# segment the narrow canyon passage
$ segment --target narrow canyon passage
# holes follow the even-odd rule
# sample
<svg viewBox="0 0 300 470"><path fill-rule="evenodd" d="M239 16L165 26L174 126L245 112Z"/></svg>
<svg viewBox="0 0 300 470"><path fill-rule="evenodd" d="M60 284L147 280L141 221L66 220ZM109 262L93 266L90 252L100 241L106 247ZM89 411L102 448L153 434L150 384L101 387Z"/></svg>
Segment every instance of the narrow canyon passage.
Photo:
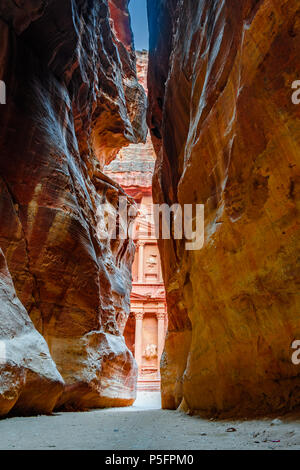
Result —
<svg viewBox="0 0 300 470"><path fill-rule="evenodd" d="M244 421L213 421L189 416L179 412L160 409L160 395L156 392L141 392L136 402L132 407L96 410L79 413L56 413L52 416L41 416L34 418L13 418L0 421L0 449L19 450L29 449L46 450L110 450L114 451L127 450L216 450L220 449L233 450L277 450L281 449L300 450L300 416L290 415L281 420L277 419L267 419Z"/></svg>
<svg viewBox="0 0 300 470"><path fill-rule="evenodd" d="M132 225L131 231L136 250L132 266L132 288L130 298L130 315L125 317L120 329L124 337L127 346L135 358L138 366L138 390L149 390L156 391L160 390L160 365L168 324L168 318L165 292L161 267L161 262L157 239L155 235L154 207L153 203L152 182L156 158L150 135L148 134L146 143L133 144L121 150L115 159L108 165L104 166L104 173L121 186L127 195L133 198L137 206L137 215ZM137 76L147 95L148 51L136 51L137 61Z"/></svg>

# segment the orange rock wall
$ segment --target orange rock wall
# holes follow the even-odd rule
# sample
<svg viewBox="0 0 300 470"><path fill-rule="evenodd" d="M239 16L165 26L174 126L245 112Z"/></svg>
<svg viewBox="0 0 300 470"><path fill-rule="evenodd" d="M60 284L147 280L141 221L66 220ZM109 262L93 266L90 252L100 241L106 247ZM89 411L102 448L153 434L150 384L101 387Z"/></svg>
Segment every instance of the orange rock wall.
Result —
<svg viewBox="0 0 300 470"><path fill-rule="evenodd" d="M1 290L0 323L0 344L9 343L14 332L19 331L15 341L29 330L32 340L27 342L20 338L18 355L9 346L0 366L0 415L10 411L22 414L44 411L50 412L53 408L82 409L90 407L131 404L135 398L137 371L136 364L120 333L119 325L129 313L131 282L131 266L134 255L134 244L128 240L110 241L105 222L108 212L116 212L116 200L123 189L101 173L102 165L114 157L122 146L146 140L145 110L146 96L136 77L135 54L130 42L131 32L126 1L109 3L105 0L63 2L56 0L50 2L30 1L23 5L5 1L0 5L0 78L7 84L7 104L0 107L0 244L7 287ZM30 365L31 342L36 342L36 354L42 356ZM16 305L12 316L8 311L12 296ZM38 390L44 390L38 398L29 399L29 393L34 397ZM124 22L115 28L116 17ZM120 7L117 17L115 6Z"/></svg>
<svg viewBox="0 0 300 470"><path fill-rule="evenodd" d="M300 404L300 369L291 362L293 339L300 339L299 270L299 194L300 108L292 103L292 82L300 78L300 10L298 0L249 0L241 1L148 0L150 27L150 60L148 80L150 106L148 119L157 156L154 184L154 202L205 204L205 245L201 251L185 251L183 241L160 241L169 313L169 329L162 366L163 407L170 408L181 406L185 410L212 415L230 414L237 416L289 410Z"/></svg>

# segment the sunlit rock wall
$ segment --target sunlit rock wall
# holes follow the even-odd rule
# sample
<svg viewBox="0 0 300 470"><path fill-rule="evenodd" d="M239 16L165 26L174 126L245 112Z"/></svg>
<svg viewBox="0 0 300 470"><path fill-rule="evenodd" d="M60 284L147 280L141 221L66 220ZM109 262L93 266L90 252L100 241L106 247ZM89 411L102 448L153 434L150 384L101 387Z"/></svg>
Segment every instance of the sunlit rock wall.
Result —
<svg viewBox="0 0 300 470"><path fill-rule="evenodd" d="M149 124L157 154L153 193L156 202L205 204L205 244L201 251L186 251L182 241L161 241L160 246L168 300L169 330L162 366L163 406L213 415L246 415L288 410L300 404L300 368L291 362L293 340L300 339L299 268L299 195L300 107L292 104L292 83L300 78L300 6L298 0L201 0L148 0L150 28Z"/></svg>
<svg viewBox="0 0 300 470"><path fill-rule="evenodd" d="M72 409L129 404L135 399L136 364L119 331L118 325L129 312L131 281L131 265L134 254L133 244L128 240L111 241L106 227L107 213L116 213L118 196L123 193L120 187L101 173L102 166L113 158L122 146L143 141L146 137L145 112L145 94L136 77L135 57L126 1L109 3L105 0L81 1L39 0L23 3L5 1L0 4L0 80L5 80L7 91L7 104L0 107L0 246L5 257L7 286L1 293L0 320L0 340L9 342L17 330L18 337L29 331L40 359L29 365L31 343L19 341L20 353L7 356L8 365L0 369L0 405L0 413L4 414L11 409L19 413L50 412L54 406ZM12 279L18 299L12 313L6 307L14 293L9 275ZM6 391L15 385L17 390L8 407ZM41 389L41 396L29 401L33 380L35 389ZM52 359L44 342L37 332L43 336L48 345ZM20 403L14 399L22 392ZM11 371L10 379L6 372L8 366ZM24 374L31 380L20 379ZM65 383L64 391L61 375Z"/></svg>

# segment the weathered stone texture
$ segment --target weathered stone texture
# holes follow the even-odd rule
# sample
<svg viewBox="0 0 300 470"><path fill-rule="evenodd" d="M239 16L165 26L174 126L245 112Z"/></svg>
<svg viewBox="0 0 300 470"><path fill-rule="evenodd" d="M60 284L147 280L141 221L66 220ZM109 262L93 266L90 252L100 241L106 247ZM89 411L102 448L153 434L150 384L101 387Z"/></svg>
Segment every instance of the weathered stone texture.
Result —
<svg viewBox="0 0 300 470"><path fill-rule="evenodd" d="M16 295L12 280L7 268L6 262L2 251L0 249L0 313L1 317L0 328L0 416L5 415L13 409L14 413L29 414L33 412L38 413L47 413L51 412L64 387L64 382L51 357L46 343L43 337L37 332L26 311Z"/></svg>
<svg viewBox="0 0 300 470"><path fill-rule="evenodd" d="M60 373L65 381L65 389L56 406L76 409L97 406L131 404L135 398L136 364L119 331L118 316L128 315L131 284L131 266L135 248L129 240L111 241L104 222L107 211L115 212L120 187L101 173L102 165L110 160L122 146L143 141L146 137L145 110L146 96L136 77L135 54L130 42L132 36L126 2L50 0L23 2L2 2L0 9L0 79L7 83L7 105L0 108L0 243L18 296L36 328L44 336L58 371L51 362L53 381L39 403L31 405L31 412L52 409L61 388ZM9 337L8 313L4 303L0 315L1 338ZM47 376L36 364L34 381L36 387L44 387ZM118 29L114 28L116 3L124 9ZM1 415L8 410L0 387ZM12 328L17 328L17 314L12 319ZM25 310L19 306L20 318L25 318ZM19 410L28 408L24 398ZM41 351L47 346L39 339ZM29 355L24 342L24 358ZM100 203L105 203L105 209L99 209ZM128 40L125 45L124 34Z"/></svg>
<svg viewBox="0 0 300 470"><path fill-rule="evenodd" d="M154 202L205 204L205 245L201 251L188 252L181 241L164 241L160 243L169 310L169 331L162 368L163 398L164 407L174 408L182 404L182 409L214 415L222 414L243 415L288 410L300 404L300 370L291 361L293 339L300 339L299 269L299 193L300 107L292 104L292 82L300 78L300 12L298 0L250 0L240 1L148 0L150 24L149 124L158 158L154 180Z"/></svg>

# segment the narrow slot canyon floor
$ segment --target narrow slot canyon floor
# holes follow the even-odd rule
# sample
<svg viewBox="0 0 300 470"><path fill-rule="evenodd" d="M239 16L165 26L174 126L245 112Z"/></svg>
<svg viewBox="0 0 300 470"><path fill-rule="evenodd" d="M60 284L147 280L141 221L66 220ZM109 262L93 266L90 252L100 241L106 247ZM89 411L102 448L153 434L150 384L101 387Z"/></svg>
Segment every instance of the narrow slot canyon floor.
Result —
<svg viewBox="0 0 300 470"><path fill-rule="evenodd" d="M300 450L300 414L287 415L278 419L268 418L246 421L216 421L187 416L181 412L160 410L160 393L140 393L133 407L127 408L103 409L79 413L56 413L51 416L42 416L26 418L8 418L0 421L0 450L7 450L121 450L176 450L261 449L274 450L281 449Z"/></svg>

